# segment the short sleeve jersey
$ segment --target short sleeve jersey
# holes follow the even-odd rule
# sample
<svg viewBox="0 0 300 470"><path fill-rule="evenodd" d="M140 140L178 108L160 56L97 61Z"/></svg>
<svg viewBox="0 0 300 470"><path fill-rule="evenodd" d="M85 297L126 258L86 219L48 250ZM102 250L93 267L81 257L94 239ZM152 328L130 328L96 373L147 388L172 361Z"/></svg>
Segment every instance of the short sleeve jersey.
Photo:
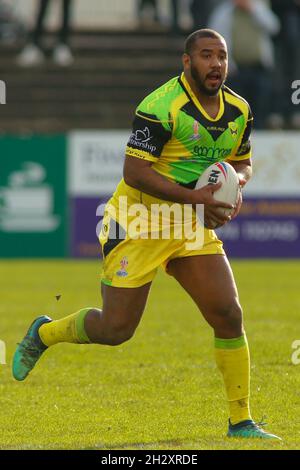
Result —
<svg viewBox="0 0 300 470"><path fill-rule="evenodd" d="M220 104L218 115L214 119L208 115L194 94L185 77L184 73L179 77L175 77L148 95L137 108L133 124L133 129L126 148L126 155L151 161L153 169L170 180L193 189L199 177L209 165L215 162L227 160L239 161L249 159L251 155L251 148L250 137L253 118L248 103L224 84L219 92Z"/></svg>

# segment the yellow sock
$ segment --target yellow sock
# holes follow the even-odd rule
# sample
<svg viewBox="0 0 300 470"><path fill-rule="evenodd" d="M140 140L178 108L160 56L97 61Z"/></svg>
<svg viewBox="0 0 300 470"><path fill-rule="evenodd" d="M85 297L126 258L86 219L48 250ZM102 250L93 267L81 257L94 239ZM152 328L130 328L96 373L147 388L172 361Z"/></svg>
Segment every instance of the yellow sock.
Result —
<svg viewBox="0 0 300 470"><path fill-rule="evenodd" d="M252 419L251 416L249 406L250 384L250 362L248 345L247 340L245 335L238 338L226 339L215 338L215 355L217 365L223 376L227 396L229 404L230 420L232 424L236 424L244 420Z"/></svg>
<svg viewBox="0 0 300 470"><path fill-rule="evenodd" d="M58 320L43 324L39 329L38 333L43 343L48 347L61 342L76 343L84 344L87 343L91 343L85 331L84 326L84 321L86 314L93 308L85 308L73 314L59 320Z"/></svg>

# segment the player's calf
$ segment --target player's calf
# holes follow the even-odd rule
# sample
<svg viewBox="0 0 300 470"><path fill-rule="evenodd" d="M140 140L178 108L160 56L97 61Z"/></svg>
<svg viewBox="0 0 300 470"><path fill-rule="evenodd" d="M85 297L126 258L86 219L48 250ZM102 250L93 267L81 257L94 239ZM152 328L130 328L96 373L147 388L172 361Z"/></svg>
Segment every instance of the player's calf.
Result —
<svg viewBox="0 0 300 470"><path fill-rule="evenodd" d="M121 310L112 312L96 310L91 310L85 320L85 329L89 338L91 343L115 346L119 345L129 340L133 336L137 326L137 323L132 320L126 313Z"/></svg>

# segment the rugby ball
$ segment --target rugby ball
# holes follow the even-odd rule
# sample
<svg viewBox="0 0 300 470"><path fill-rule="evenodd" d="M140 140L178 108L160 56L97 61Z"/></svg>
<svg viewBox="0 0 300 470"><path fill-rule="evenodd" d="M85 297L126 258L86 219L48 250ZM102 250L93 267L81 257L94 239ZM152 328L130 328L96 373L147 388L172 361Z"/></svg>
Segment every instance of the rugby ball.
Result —
<svg viewBox="0 0 300 470"><path fill-rule="evenodd" d="M234 169L229 163L225 162L218 162L209 166L203 173L199 178L196 184L195 189L199 189L204 186L208 184L216 184L220 182L223 184L214 194L215 199L235 206L238 200L240 190L239 181L238 175ZM221 212L227 215L231 215L234 211L234 209L219 208Z"/></svg>

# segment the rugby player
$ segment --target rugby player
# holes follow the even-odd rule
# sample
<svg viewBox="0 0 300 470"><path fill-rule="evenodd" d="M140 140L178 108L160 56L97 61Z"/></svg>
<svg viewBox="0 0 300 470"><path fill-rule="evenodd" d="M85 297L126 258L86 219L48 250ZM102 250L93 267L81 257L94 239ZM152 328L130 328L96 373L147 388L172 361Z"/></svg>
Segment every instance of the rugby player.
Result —
<svg viewBox="0 0 300 470"><path fill-rule="evenodd" d="M194 32L186 39L182 74L170 80L147 96L137 107L132 132L127 145L123 177L108 205L104 217L100 239L104 256L102 286L103 305L101 310L97 308L85 308L57 321L43 315L34 320L24 338L17 348L13 362L13 374L16 380L24 380L47 348L60 342L88 344L118 345L132 338L144 311L150 287L159 266L163 266L168 273L173 276L194 301L213 330L216 362L223 376L229 407L229 423L227 436L232 437L280 439L252 420L249 404L250 363L248 346L242 319L242 312L232 271L222 245L212 228L222 226L232 218L219 209L233 207L214 198L214 192L220 188L220 183L195 190L196 182L205 169L215 162L228 161L237 172L241 187L251 178L251 151L250 136L253 118L248 103L225 85L228 67L227 47L224 38L214 30L203 29ZM129 206L142 203L148 210L155 204L204 205L203 241L198 248L189 249L185 238L130 237L123 225L120 215L120 200L125 197ZM233 217L239 212L242 201L241 193Z"/></svg>

